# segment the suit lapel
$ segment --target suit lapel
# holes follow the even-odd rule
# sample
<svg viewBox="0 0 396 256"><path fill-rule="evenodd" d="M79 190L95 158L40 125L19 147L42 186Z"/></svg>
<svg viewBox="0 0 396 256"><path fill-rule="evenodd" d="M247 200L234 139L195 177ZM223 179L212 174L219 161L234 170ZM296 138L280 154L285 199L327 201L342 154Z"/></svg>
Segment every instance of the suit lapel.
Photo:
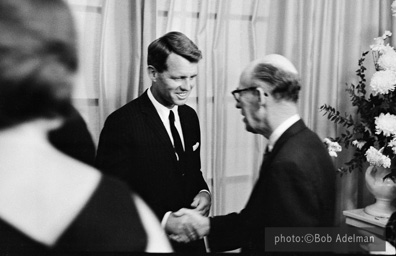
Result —
<svg viewBox="0 0 396 256"><path fill-rule="evenodd" d="M169 152L171 152L173 156L174 154L175 156L174 151L172 143L166 130L155 108L148 97L147 93L147 89L146 92L142 95L142 99L141 110L143 112L145 120L148 126L152 129L158 140L159 141L164 144L169 148Z"/></svg>
<svg viewBox="0 0 396 256"><path fill-rule="evenodd" d="M184 144L185 150L186 152L191 150L193 149L189 147L193 144L189 141L192 137L191 135L192 129L190 126L191 122L189 121L189 117L184 110L183 106L179 106L178 111L181 125L183 134Z"/></svg>
<svg viewBox="0 0 396 256"><path fill-rule="evenodd" d="M301 119L295 123L284 132L275 144L272 151L264 160L260 169L262 174L266 173L268 170L267 166L271 164L273 160L276 156L279 151L288 140L296 134L305 129L307 127L306 126L302 119Z"/></svg>
<svg viewBox="0 0 396 256"><path fill-rule="evenodd" d="M302 120L303 119L300 119L285 131L278 140L275 144L271 154L276 155L276 154L289 139L291 137L292 137L298 133L306 128L306 126Z"/></svg>

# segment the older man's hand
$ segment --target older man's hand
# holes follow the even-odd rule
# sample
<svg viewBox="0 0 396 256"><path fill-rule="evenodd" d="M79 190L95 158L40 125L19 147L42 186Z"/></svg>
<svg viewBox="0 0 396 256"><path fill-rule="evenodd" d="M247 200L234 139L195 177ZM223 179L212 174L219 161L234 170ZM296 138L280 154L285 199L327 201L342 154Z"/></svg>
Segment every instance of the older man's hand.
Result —
<svg viewBox="0 0 396 256"><path fill-rule="evenodd" d="M189 242L193 240L200 239L209 234L210 230L210 222L209 218L202 216L199 211L188 209L183 208L176 212L172 213L178 223L176 226L178 226L178 231L171 234L169 236L171 239L180 242Z"/></svg>

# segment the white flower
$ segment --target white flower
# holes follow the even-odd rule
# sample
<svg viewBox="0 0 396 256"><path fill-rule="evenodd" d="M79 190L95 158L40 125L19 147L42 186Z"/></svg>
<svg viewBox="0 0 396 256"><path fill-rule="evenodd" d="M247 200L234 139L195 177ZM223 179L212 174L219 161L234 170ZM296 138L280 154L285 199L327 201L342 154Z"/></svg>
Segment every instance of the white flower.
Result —
<svg viewBox="0 0 396 256"><path fill-rule="evenodd" d="M328 151L330 156L333 157L337 157L338 156L336 152L332 151L328 150L330 151Z"/></svg>
<svg viewBox="0 0 396 256"><path fill-rule="evenodd" d="M396 53L394 49L388 45L382 49L382 53L379 58L377 63L382 69L396 71Z"/></svg>
<svg viewBox="0 0 396 256"><path fill-rule="evenodd" d="M374 37L374 44L369 46L372 51L377 51L382 53L383 49L385 48L385 44L383 43L385 43L384 38L380 37L376 37L375 39Z"/></svg>
<svg viewBox="0 0 396 256"><path fill-rule="evenodd" d="M342 149L340 145L338 145L340 144L336 142L332 142L329 146L329 148L331 151L338 152L342 151Z"/></svg>
<svg viewBox="0 0 396 256"><path fill-rule="evenodd" d="M391 91L394 91L396 83L396 72L394 72L390 70L386 70L382 71L379 71L373 74L372 78L371 79L370 86L372 89L372 93L375 97L378 93L381 94L387 94Z"/></svg>
<svg viewBox="0 0 396 256"><path fill-rule="evenodd" d="M394 138L393 139L393 140L388 143L388 146L392 148L393 153L396 154L396 137Z"/></svg>
<svg viewBox="0 0 396 256"><path fill-rule="evenodd" d="M358 149L362 149L362 147L367 143L364 141L360 141L354 140L352 143L352 145L356 146Z"/></svg>
<svg viewBox="0 0 396 256"><path fill-rule="evenodd" d="M367 161L372 165L378 166L382 166L385 168L389 168L391 164L391 162L390 158L384 155L379 151L373 147L371 146L365 153Z"/></svg>
<svg viewBox="0 0 396 256"><path fill-rule="evenodd" d="M326 138L322 141L326 144L329 154L333 157L337 157L337 153L335 152L340 152L342 151L342 147L336 142L334 142L327 138Z"/></svg>
<svg viewBox="0 0 396 256"><path fill-rule="evenodd" d="M382 37L384 40L388 37L392 36L392 33L390 31L386 30L382 36Z"/></svg>
<svg viewBox="0 0 396 256"><path fill-rule="evenodd" d="M396 18L396 1L393 1L392 6L391 4L392 16L395 16Z"/></svg>
<svg viewBox="0 0 396 256"><path fill-rule="evenodd" d="M379 117L375 117L375 122L376 134L381 134L381 132L386 136L396 135L396 116L388 113L387 114L381 113Z"/></svg>

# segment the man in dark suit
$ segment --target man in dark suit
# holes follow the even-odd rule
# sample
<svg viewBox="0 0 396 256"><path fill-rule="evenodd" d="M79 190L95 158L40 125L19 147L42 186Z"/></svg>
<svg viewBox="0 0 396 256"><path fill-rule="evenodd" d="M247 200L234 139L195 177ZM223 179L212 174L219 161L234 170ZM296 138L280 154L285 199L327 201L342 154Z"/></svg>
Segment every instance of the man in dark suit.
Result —
<svg viewBox="0 0 396 256"><path fill-rule="evenodd" d="M183 34L178 32L170 32L150 44L148 48L148 73L152 83L151 87L139 97L123 106L108 117L100 136L96 161L97 167L104 172L115 176L123 180L147 202L162 222L163 226L168 233L177 233L176 224L177 217L172 213L184 207L191 208L200 214L207 216L210 210L211 198L207 185L201 173L200 152L200 129L197 114L193 109L185 104L191 91L195 85L199 61L202 57L201 52L194 43ZM173 246L176 252L181 251L196 251L205 252L205 245L202 239L187 244L174 242ZM194 233L187 232L185 239L194 238Z"/></svg>
<svg viewBox="0 0 396 256"><path fill-rule="evenodd" d="M265 237L265 229L269 227L329 227L333 225L335 194L335 168L329 155L323 143L315 133L308 129L298 114L297 103L300 86L299 78L296 70L292 63L283 56L272 54L251 63L242 73L238 89L232 92L236 100L236 107L241 110L247 130L253 133L261 134L268 139L268 145L260 171L260 174L245 208L239 213L233 213L223 216L216 216L212 218L204 218L186 209L181 210L175 214L181 217L181 225L194 227L199 236L209 235L209 246L212 251L221 251L234 249L242 247L245 252L261 253L265 251L265 239L274 239ZM174 239L181 241L182 237L175 235Z"/></svg>

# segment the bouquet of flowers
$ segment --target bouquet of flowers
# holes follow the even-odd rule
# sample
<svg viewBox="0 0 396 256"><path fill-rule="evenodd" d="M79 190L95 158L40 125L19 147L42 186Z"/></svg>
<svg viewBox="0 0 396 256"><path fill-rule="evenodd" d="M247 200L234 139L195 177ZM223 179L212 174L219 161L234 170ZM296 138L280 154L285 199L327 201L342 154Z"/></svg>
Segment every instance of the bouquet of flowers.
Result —
<svg viewBox="0 0 396 256"><path fill-rule="evenodd" d="M370 51L363 52L358 64L359 68L356 73L360 80L357 85L351 84L347 86L346 90L350 97L352 105L356 107L356 117L346 113L342 114L334 108L326 104L321 106L320 109L329 120L345 128L345 130L338 138L325 139L325 143L328 147L330 153L336 157L336 152L341 151L341 147L337 147L338 143L343 144L347 149L350 145L356 148L352 159L345 163L344 166L338 169L342 174L358 169L362 169L363 165L366 161L372 165L387 168L391 168L391 162L396 159L396 53L395 49L385 42L392 36L392 32L386 31L382 36L374 39L375 43L370 46ZM370 52L372 53L376 71L372 76L368 87L366 89L366 79L364 63L365 57ZM392 178L396 177L396 171L392 171L386 178Z"/></svg>

